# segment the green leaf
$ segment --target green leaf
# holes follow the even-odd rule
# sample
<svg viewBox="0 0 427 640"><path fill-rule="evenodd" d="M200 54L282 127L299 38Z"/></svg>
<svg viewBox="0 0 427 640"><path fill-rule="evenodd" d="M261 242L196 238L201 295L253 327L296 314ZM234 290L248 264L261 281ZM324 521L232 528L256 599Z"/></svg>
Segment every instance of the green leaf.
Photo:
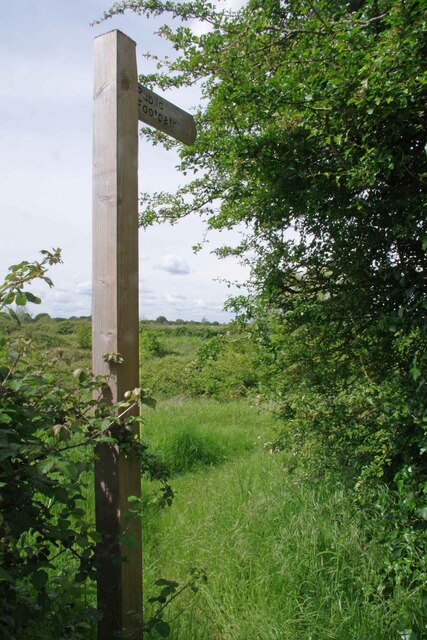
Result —
<svg viewBox="0 0 427 640"><path fill-rule="evenodd" d="M160 621L156 623L155 628L158 633L161 637L166 638L170 636L170 630L171 632L170 626L169 624L162 620L160 620Z"/></svg>
<svg viewBox="0 0 427 640"><path fill-rule="evenodd" d="M416 509L415 511L416 515L425 520L427 520L427 505Z"/></svg>
<svg viewBox="0 0 427 640"><path fill-rule="evenodd" d="M40 304L41 303L41 299L30 292L25 292L24 294L29 302L36 304Z"/></svg>
<svg viewBox="0 0 427 640"><path fill-rule="evenodd" d="M421 371L415 362L414 362L410 370L410 372L415 382L422 374L422 372Z"/></svg>
<svg viewBox="0 0 427 640"><path fill-rule="evenodd" d="M14 581L13 577L4 569L0 566L0 581L13 583Z"/></svg>
<svg viewBox="0 0 427 640"><path fill-rule="evenodd" d="M33 574L32 573L31 580L32 583L36 589L43 589L46 585L48 579L48 575L46 571L42 570L38 570L38 571Z"/></svg>
<svg viewBox="0 0 427 640"><path fill-rule="evenodd" d="M8 308L8 311L9 315L13 318L11 319L15 320L20 326L21 322L18 316L12 308Z"/></svg>
<svg viewBox="0 0 427 640"><path fill-rule="evenodd" d="M16 294L15 301L16 305L21 306L22 306L26 305L27 301L27 297L25 293L20 291Z"/></svg>
<svg viewBox="0 0 427 640"><path fill-rule="evenodd" d="M139 400L139 404L147 406L150 408L155 409L157 404L157 402L155 398L145 396L141 396Z"/></svg>
<svg viewBox="0 0 427 640"><path fill-rule="evenodd" d="M158 586L166 586L173 587L175 590L179 585L179 583L178 582L165 579L159 579L155 581L155 585Z"/></svg>
<svg viewBox="0 0 427 640"><path fill-rule="evenodd" d="M15 299L15 293L13 292L9 292L4 298L2 301L3 306L4 305L7 305L12 304Z"/></svg>
<svg viewBox="0 0 427 640"><path fill-rule="evenodd" d="M11 416L3 411L0 410L0 423L5 424L9 424L13 421L12 420Z"/></svg>

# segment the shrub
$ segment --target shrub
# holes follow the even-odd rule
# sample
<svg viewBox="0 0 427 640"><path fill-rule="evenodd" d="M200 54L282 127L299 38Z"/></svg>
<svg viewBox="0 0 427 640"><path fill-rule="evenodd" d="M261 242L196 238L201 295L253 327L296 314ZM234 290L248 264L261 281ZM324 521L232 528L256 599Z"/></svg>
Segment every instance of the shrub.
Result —
<svg viewBox="0 0 427 640"><path fill-rule="evenodd" d="M185 383L187 390L193 395L206 395L218 398L227 399L242 397L255 390L258 384L258 378L253 359L254 353L253 346L247 334L235 332L228 335L218 335L212 338L200 347L195 359L188 365Z"/></svg>
<svg viewBox="0 0 427 640"><path fill-rule="evenodd" d="M62 319L58 321L58 326L57 330L59 334L64 335L71 335L74 333L75 329L75 322L71 320L62 320Z"/></svg>
<svg viewBox="0 0 427 640"><path fill-rule="evenodd" d="M117 416L136 402L151 403L142 393L112 407L92 398L96 391L101 398L105 380L78 369L71 377L58 369L56 360L33 354L31 341L25 338L12 339L4 337L0 340L0 487L0 637L9 640L41 637L45 640L92 638L95 619L91 606L94 602L91 581L95 575L95 546L99 538L91 518L87 514L86 493L94 456L93 451L97 443L113 440L124 451L131 449L139 455L142 472L161 481L165 497L169 499L170 494L165 471L134 436L128 426L140 417L121 420ZM41 278L51 285L46 273L47 266L60 261L58 250L54 253L44 252L44 260L32 264L24 262L12 268L0 290L0 313L13 317L17 315L8 305L16 301L39 301L23 288L34 278Z"/></svg>
<svg viewBox="0 0 427 640"><path fill-rule="evenodd" d="M142 360L141 367L141 384L155 391L156 396L159 394L172 397L182 394L185 389L185 382L187 374L186 369L187 364L186 360L179 356L167 354L162 359L157 358Z"/></svg>
<svg viewBox="0 0 427 640"><path fill-rule="evenodd" d="M288 451L296 466L302 463L312 475L337 474L353 492L355 502L366 514L381 513L370 533L384 546L384 583L387 588L417 586L421 598L427 579L427 539L425 528L427 517L427 468L425 456L427 439L425 415L427 389L423 373L426 355L426 340L424 332L396 317L392 324L385 319L379 324L355 329L350 320L322 326L320 304L303 304L292 313L266 316L259 320L257 337L263 390L266 396L273 398L284 424L283 430L274 447Z"/></svg>
<svg viewBox="0 0 427 640"><path fill-rule="evenodd" d="M150 330L145 329L140 331L140 347L142 350L142 352L150 356L159 358L163 357L167 354L167 350L154 332Z"/></svg>
<svg viewBox="0 0 427 640"><path fill-rule="evenodd" d="M92 345L92 333L91 324L86 321L80 321L76 328L77 343L80 348L86 349L90 349Z"/></svg>

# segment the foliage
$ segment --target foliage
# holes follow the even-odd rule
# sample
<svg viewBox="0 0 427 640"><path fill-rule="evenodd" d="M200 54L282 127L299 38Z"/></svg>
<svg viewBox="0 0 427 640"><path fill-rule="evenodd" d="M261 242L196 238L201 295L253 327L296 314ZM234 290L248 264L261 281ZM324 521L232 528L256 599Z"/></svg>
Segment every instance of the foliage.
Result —
<svg viewBox="0 0 427 640"><path fill-rule="evenodd" d="M207 395L224 399L240 397L256 393L257 379L253 364L254 349L248 333L230 325L190 322L158 324L153 321L142 321L140 327L141 386L155 390L156 396ZM25 339L31 341L35 352L43 351L48 358L57 359L64 369L68 367L87 369L91 367L89 346L91 341L90 319L82 318L56 319L45 316L30 323L18 325L10 319L0 319L0 333L9 336L11 340Z"/></svg>
<svg viewBox="0 0 427 640"><path fill-rule="evenodd" d="M248 333L230 325L212 326L205 323L195 323L165 327L161 325L143 323L140 334L141 366L141 377L144 385L155 390L156 394L169 397L184 395L194 397L205 395L225 400L250 395L257 390L257 376L253 360L254 349Z"/></svg>
<svg viewBox="0 0 427 640"><path fill-rule="evenodd" d="M77 330L77 342L79 347L85 349L90 349L92 345L92 334L91 325L88 321L83 321L78 324Z"/></svg>
<svg viewBox="0 0 427 640"><path fill-rule="evenodd" d="M145 352L147 355L158 358L165 356L167 352L165 348L162 343L157 336L152 330L148 330L144 328L144 330L140 332L140 347L143 353Z"/></svg>
<svg viewBox="0 0 427 640"><path fill-rule="evenodd" d="M88 637L96 620L91 582L95 574L95 547L99 537L87 512L88 481L91 477L95 446L104 441L119 447L125 455L139 455L142 473L160 481L163 494L170 495L166 471L147 450L133 431L132 426L140 422L140 417L126 417L135 403L152 405L153 401L139 388L127 394L125 400L110 407L101 400L106 381L77 368L72 377L61 369L59 359L33 353L30 339L11 337L0 338L0 537L2 544L0 550L0 634L6 640L27 637L50 639ZM46 274L47 267L59 261L60 257L58 251L53 253L45 252L43 261L34 263L23 262L12 268L0 290L0 311L15 318L15 312L8 307L11 303L38 302L25 288L32 279L41 278L51 284Z"/></svg>
<svg viewBox="0 0 427 640"><path fill-rule="evenodd" d="M159 638L169 637L171 632L171 626L164 619L164 613L166 608L179 596L187 590L191 590L192 593L197 593L201 585L207 584L207 576L205 571L192 567L190 570L190 579L185 583L181 585L177 582L161 578L155 581L155 585L160 588L159 594L150 598L148 603L157 604L157 609L148 622L144 626L144 630L151 634L154 630Z"/></svg>
<svg viewBox="0 0 427 640"><path fill-rule="evenodd" d="M235 329L229 331L224 335L219 335L211 339L201 346L196 355L195 359L190 362L187 368L187 382L186 387L193 396L206 395L217 398L228 399L247 396L257 388L258 379L253 360L253 347L246 333Z"/></svg>
<svg viewBox="0 0 427 640"><path fill-rule="evenodd" d="M43 257L41 261L36 261L32 263L25 261L11 267L3 282L0 286L0 312L3 317L10 317L19 322L19 318L10 305L14 303L19 307L23 307L29 302L39 304L41 300L30 292L23 289L28 283L37 278L42 280L51 287L53 284L50 278L46 275L47 267L61 262L60 250L58 248L52 252L44 250L41 252Z"/></svg>
<svg viewBox="0 0 427 640"><path fill-rule="evenodd" d="M201 321L203 322L179 320L170 321L166 324L155 321L143 320L140 324L141 333L152 330L161 338L186 336L189 337L209 338L224 332L226 325L221 325L217 322Z"/></svg>
<svg viewBox="0 0 427 640"><path fill-rule="evenodd" d="M398 337L387 330L384 335L370 328L363 332L355 329L350 342L344 323L334 326L334 333L327 327L305 323L297 327L290 321L273 314L257 326L257 336L261 338L263 377L262 387L269 397L273 388L279 413L286 427L273 447L291 452L295 467L303 462L313 475L337 473L353 486L355 503L369 515L380 514L371 533L383 543L384 557L383 580L388 592L394 584L417 584L422 592L427 579L425 510L427 478L425 459L426 424L425 417L425 388L414 380L409 370L415 354L420 362L425 351L425 341L418 330L407 334L401 330Z"/></svg>

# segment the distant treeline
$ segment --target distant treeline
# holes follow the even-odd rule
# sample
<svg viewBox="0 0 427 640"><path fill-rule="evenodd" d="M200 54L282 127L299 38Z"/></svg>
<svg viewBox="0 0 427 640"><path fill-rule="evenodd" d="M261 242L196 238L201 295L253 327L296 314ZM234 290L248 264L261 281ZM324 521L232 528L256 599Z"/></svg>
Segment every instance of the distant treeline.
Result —
<svg viewBox="0 0 427 640"><path fill-rule="evenodd" d="M200 321L192 320L186 320L179 318L175 320L170 320L162 315L154 319L144 319L140 321L141 325L155 325L159 324L164 325L198 325L223 326L228 323L221 323L217 321L210 321L204 318ZM39 313L33 317L31 314L25 311L21 311L18 315L19 315L21 322L38 322L44 320L52 320L56 322L73 321L77 321L81 320L88 321L92 321L92 315L84 316L71 316L67 318L63 317L54 317L47 313Z"/></svg>

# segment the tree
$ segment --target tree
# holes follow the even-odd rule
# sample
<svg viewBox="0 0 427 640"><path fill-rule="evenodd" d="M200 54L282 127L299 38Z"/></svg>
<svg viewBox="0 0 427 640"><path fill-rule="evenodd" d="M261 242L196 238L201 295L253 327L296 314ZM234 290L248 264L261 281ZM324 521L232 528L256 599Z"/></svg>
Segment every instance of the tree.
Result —
<svg viewBox="0 0 427 640"><path fill-rule="evenodd" d="M344 326L349 340L357 328L377 324L424 329L427 290L426 267L427 219L422 213L426 169L423 128L423 72L422 3L418 1L376 0L354 3L320 0L250 0L242 10L232 13L203 0L179 3L141 0L117 3L105 16L131 9L150 15L169 14L183 21L174 31L168 25L159 30L182 55L164 62L164 70L142 79L162 87L201 84L203 99L197 118L198 137L194 146L180 149L182 171L204 172L175 194L162 193L144 197L147 205L141 224L164 219L172 222L194 211L205 217L210 228L228 228L243 222L250 230L239 247L224 247L219 254L251 255L253 301L288 312L322 299L322 322ZM196 18L209 24L209 32L197 37L185 22ZM173 144L157 131L149 134L154 139Z"/></svg>
<svg viewBox="0 0 427 640"><path fill-rule="evenodd" d="M198 115L198 138L194 147L181 149L182 171L205 172L174 195L162 193L149 200L142 224L155 219L175 220L194 211L206 216L210 227L227 228L244 221L253 231L235 252L255 251L254 278L256 290L276 299L302 289L298 273L305 272L304 292L314 297L321 291L331 296L336 316L351 310L354 318L365 319L404 309L415 321L425 310L419 302L426 292L425 220L420 216L425 174L423 123L422 5L419 1L373 0L356 3L299 0L288 2L250 0L243 9L235 13L219 10L211 2L158 2L143 1L118 3L107 15L131 8L147 14L171 13L185 21L196 17L210 24L210 32L197 37L187 25L159 30L184 55L165 63L165 72L143 78L163 87L201 83L204 101ZM298 239L286 239L289 228L295 231ZM151 132L151 137L165 141L163 134Z"/></svg>

